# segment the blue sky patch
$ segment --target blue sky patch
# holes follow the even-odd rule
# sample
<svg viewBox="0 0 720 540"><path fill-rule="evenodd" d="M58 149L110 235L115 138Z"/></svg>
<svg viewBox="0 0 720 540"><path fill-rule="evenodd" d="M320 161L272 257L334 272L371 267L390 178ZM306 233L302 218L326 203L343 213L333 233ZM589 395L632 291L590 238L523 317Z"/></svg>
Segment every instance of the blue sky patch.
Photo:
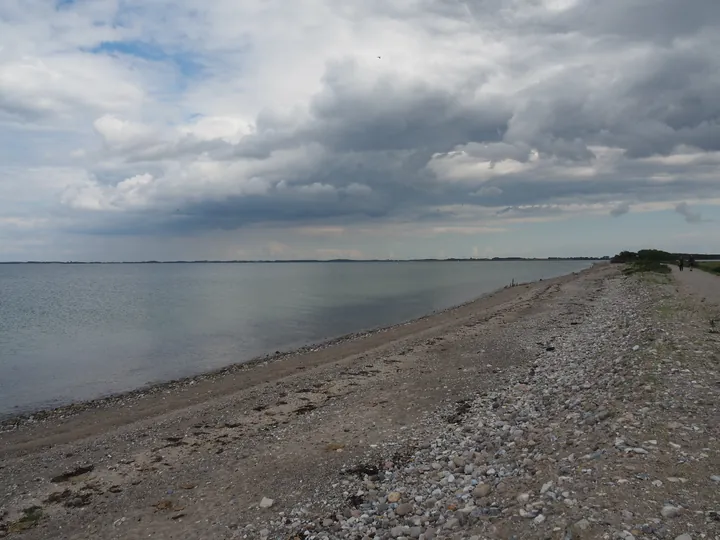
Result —
<svg viewBox="0 0 720 540"><path fill-rule="evenodd" d="M174 64L183 77L187 78L191 78L197 75L202 71L203 67L193 56L191 53L183 52L168 52L157 43L141 41L117 41L113 42L104 42L89 51L96 54L121 54L135 57L147 60Z"/></svg>

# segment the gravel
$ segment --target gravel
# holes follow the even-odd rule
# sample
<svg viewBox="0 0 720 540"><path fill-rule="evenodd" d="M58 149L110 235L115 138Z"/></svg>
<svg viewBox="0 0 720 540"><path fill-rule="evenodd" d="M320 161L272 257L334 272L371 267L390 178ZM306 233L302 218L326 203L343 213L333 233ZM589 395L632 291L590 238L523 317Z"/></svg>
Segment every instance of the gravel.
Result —
<svg viewBox="0 0 720 540"><path fill-rule="evenodd" d="M461 404L465 410L460 421L455 420L451 406L433 417L406 437L419 442L407 456L380 455L381 473L343 481L341 493L325 493L325 512L334 512L338 520L332 524L312 516L310 502L292 507L283 520L268 522L278 538L322 539L453 538L667 538L680 515L696 518L703 526L718 530L716 523L705 515L717 501L716 493L706 500L690 494L678 474L696 475L691 465L701 464L698 474L706 479L710 476L703 466L711 454L717 464L717 450L693 448L666 426L677 423L675 429L696 434L718 427L701 424L700 416L689 426L685 423L694 416L689 395L704 391L706 386L694 380L707 366L695 372L685 354L704 347L658 319L656 310L660 299L673 303L666 286L644 282L639 279L607 280L593 298L593 308L581 314L570 308L575 323L559 330L560 318L556 312L513 326L513 336L524 341L529 358L527 366L504 373L504 386L496 391L479 394ZM662 378L680 372L689 374L672 382L687 386L683 393L670 393ZM652 511L653 498L669 501ZM553 341L553 348L538 350L537 344ZM352 499L350 517L340 510ZM675 540L692 539L685 532ZM684 511L686 505L695 507L695 512ZM453 415L453 424L444 420Z"/></svg>

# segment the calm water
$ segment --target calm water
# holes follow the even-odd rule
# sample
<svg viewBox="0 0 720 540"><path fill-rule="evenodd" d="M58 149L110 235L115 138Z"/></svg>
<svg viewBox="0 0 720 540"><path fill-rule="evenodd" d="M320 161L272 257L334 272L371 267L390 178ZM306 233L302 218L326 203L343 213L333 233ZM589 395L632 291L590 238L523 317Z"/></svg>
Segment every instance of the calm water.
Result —
<svg viewBox="0 0 720 540"><path fill-rule="evenodd" d="M89 399L210 370L278 350L283 350L364 329L397 323L463 302L508 284L513 279L522 282L569 273L590 266L588 262L561 261L545 262L351 263L105 265L0 265L0 415Z"/></svg>

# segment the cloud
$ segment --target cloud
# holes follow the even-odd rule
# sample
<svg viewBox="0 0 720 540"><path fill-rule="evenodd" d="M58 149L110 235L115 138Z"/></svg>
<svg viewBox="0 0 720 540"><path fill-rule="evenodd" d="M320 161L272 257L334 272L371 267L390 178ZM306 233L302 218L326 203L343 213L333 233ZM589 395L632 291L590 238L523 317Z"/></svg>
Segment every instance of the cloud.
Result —
<svg viewBox="0 0 720 540"><path fill-rule="evenodd" d="M626 214L630 211L630 205L626 202L622 202L617 205L610 210L610 215L613 217L619 217Z"/></svg>
<svg viewBox="0 0 720 540"><path fill-rule="evenodd" d="M356 231L371 225L407 224L445 229L461 239L464 231L505 229L510 224L626 214L632 200L634 212L652 204L683 207L681 201L720 199L720 94L720 9L716 0L695 0L689 9L672 0L658 0L649 11L644 0L451 1L337 3L326 0L288 6L256 0L247 2L183 0L177 3L103 0L68 3L57 9L51 3L10 1L0 4L0 31L5 38L0 56L0 157L13 168L0 171L0 183L13 182L4 205L23 209L20 218L52 225L70 244L72 235L157 237L199 235L252 228ZM42 204L28 203L22 182L40 168L61 172L58 182L42 181Z"/></svg>
<svg viewBox="0 0 720 540"><path fill-rule="evenodd" d="M686 222L691 224L700 223L704 221L700 213L692 211L688 204L685 202L681 202L675 206L675 211L682 216L683 216Z"/></svg>
<svg viewBox="0 0 720 540"><path fill-rule="evenodd" d="M472 196L485 197L493 197L501 195L504 191L502 189L496 186L484 186L479 189L471 194Z"/></svg>

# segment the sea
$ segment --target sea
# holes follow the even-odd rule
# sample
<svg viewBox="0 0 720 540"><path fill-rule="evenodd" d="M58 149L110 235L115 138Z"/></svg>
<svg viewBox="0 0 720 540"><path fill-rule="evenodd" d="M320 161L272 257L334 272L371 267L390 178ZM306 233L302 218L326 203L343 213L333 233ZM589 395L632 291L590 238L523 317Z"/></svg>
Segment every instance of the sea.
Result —
<svg viewBox="0 0 720 540"><path fill-rule="evenodd" d="M355 332L400 323L471 300L515 282L529 282L579 271L593 264L588 261L440 261L431 262L201 263L143 264L0 264L0 416L8 416L98 398L213 370L278 351L285 351Z"/></svg>

